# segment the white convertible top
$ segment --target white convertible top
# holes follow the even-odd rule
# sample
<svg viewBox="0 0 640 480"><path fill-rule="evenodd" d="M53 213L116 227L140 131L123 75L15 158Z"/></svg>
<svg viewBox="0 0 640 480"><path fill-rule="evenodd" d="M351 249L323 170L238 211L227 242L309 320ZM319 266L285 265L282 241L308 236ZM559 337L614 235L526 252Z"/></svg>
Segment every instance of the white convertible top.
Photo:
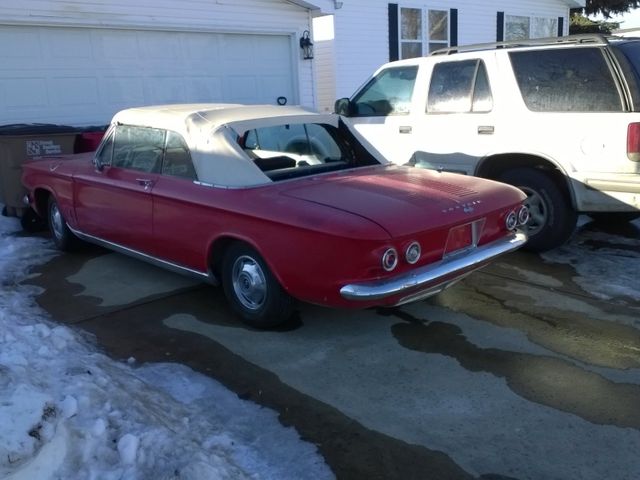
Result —
<svg viewBox="0 0 640 480"><path fill-rule="evenodd" d="M272 181L253 162L242 149L237 141L237 136L250 129L289 123L320 123L338 126L340 116L333 114L319 114L299 106L249 105L231 104L176 104L168 105L137 107L120 111L113 117L112 124L120 124L141 126L171 130L182 135L191 151L192 158L199 180L203 182L221 186L238 187L266 184ZM351 127L352 132L383 164L388 162Z"/></svg>

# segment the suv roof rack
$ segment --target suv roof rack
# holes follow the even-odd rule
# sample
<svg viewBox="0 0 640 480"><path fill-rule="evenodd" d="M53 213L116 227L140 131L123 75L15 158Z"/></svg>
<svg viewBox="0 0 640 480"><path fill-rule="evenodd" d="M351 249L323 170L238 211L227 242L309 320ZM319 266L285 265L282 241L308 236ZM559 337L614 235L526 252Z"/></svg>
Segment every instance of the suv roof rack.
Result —
<svg viewBox="0 0 640 480"><path fill-rule="evenodd" d="M532 39L506 41L490 43L473 44L446 48L434 51L430 56L445 55L449 55L455 53L505 48L510 48L564 44L584 44L607 45L611 37L600 34L579 34L570 36L556 37L551 37Z"/></svg>

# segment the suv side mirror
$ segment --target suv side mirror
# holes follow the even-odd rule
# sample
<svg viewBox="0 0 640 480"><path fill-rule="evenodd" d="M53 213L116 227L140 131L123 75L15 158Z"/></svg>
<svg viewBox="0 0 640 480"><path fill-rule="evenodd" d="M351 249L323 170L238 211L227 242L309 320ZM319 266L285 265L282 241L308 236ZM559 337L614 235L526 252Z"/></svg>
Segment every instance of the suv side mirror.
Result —
<svg viewBox="0 0 640 480"><path fill-rule="evenodd" d="M334 112L340 115L347 116L351 116L353 113L353 105L349 98L342 98L335 101L334 108Z"/></svg>

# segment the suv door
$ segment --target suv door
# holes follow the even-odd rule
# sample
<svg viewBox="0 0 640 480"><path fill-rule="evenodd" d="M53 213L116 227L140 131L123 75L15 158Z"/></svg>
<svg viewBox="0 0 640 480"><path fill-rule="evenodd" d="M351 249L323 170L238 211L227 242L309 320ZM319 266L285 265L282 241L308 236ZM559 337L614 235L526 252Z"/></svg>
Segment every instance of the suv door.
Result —
<svg viewBox="0 0 640 480"><path fill-rule="evenodd" d="M488 70L495 68L494 62L490 62L477 58L468 58L461 60L449 60L437 62L424 78L427 89L426 99L422 105L422 119L416 123L414 130L417 139L414 160L416 166L474 175L478 162L495 148L496 135L500 133L495 124L493 82L489 81Z"/></svg>
<svg viewBox="0 0 640 480"><path fill-rule="evenodd" d="M377 149L388 159L396 163L402 164L408 162L413 153L415 117L422 114L416 107L414 100L414 89L418 72L418 65L404 65L386 68L379 72L351 99L349 116L358 131Z"/></svg>

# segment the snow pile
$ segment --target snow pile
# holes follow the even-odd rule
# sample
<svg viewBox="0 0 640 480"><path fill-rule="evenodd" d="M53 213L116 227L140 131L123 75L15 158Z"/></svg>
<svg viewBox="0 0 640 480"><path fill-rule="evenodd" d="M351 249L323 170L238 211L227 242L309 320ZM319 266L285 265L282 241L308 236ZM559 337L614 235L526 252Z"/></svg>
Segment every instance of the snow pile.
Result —
<svg viewBox="0 0 640 480"><path fill-rule="evenodd" d="M240 399L218 383L183 366L171 364L152 364L139 367L113 361L97 351L91 339L66 327L52 323L33 301L37 288L19 284L29 268L55 255L48 240L20 236L17 220L0 217L0 476L9 480L56 479L221 479L262 478L267 479L334 478L313 445L302 442L296 432L279 424L276 413Z"/></svg>

